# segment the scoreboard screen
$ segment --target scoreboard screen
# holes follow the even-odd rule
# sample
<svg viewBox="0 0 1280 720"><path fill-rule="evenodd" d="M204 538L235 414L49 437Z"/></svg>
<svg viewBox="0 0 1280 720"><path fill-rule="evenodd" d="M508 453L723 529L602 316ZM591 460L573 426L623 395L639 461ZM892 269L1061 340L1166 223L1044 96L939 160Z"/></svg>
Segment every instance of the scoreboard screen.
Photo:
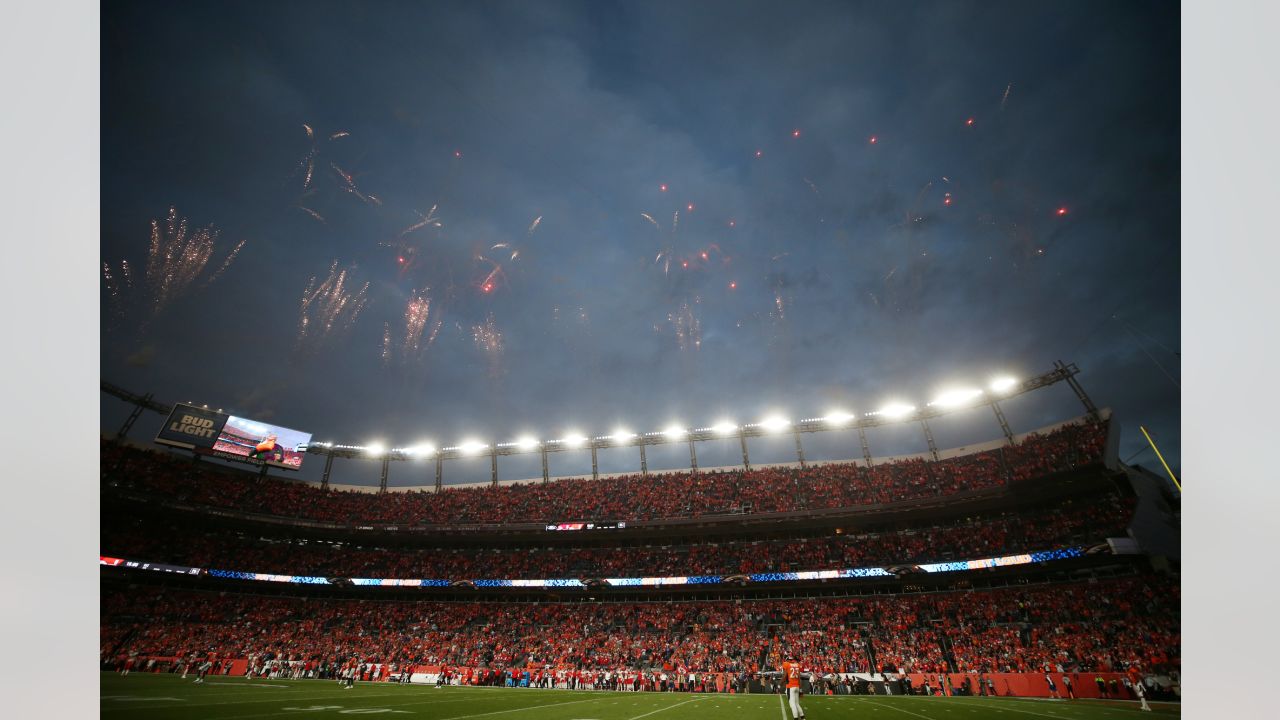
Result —
<svg viewBox="0 0 1280 720"><path fill-rule="evenodd" d="M189 405L177 404L157 436L156 443L192 450L201 454L258 465L265 465L293 470L299 470L312 434Z"/></svg>
<svg viewBox="0 0 1280 720"><path fill-rule="evenodd" d="M626 529L626 525L625 521L609 521L607 522L571 522L551 524L546 524L546 530L555 532L568 531L593 530Z"/></svg>

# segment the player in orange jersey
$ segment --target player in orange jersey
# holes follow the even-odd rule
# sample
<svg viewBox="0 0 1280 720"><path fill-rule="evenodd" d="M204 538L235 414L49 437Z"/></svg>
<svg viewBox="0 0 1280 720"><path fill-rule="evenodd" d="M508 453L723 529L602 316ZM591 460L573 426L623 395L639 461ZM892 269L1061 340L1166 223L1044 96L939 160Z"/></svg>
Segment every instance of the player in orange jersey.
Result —
<svg viewBox="0 0 1280 720"><path fill-rule="evenodd" d="M805 714L800 704L801 686L800 688L801 666L790 653L782 664L782 671L791 710L794 720L804 720Z"/></svg>
<svg viewBox="0 0 1280 720"><path fill-rule="evenodd" d="M1147 711L1152 711L1145 697L1145 689L1143 685L1143 675L1136 664L1131 664L1126 671L1126 675L1136 695L1141 702L1140 710Z"/></svg>

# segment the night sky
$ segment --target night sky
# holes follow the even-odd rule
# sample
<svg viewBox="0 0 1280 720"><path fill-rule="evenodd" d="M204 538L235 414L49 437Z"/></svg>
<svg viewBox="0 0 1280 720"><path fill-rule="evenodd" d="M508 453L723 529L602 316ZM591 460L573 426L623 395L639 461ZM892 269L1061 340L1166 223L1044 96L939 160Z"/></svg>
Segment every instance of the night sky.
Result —
<svg viewBox="0 0 1280 720"><path fill-rule="evenodd" d="M1146 447L1137 425L1148 427L1177 471L1180 464L1179 27L1177 8L1166 2L751 2L119 3L102 6L102 263L102 378L164 401L189 401L316 434L314 440L401 445L608 433L621 424L634 432L758 420L774 411L795 420L837 407L865 413L895 399L923 405L947 387L1042 374L1058 359L1079 364L1083 387L1121 420L1121 460ZM187 239L211 224L219 233L207 261L184 262L165 287L146 278L152 220L164 231L170 206L189 221ZM1009 422L1021 432L1083 413L1072 392L1062 384L1007 403ZM984 407L933 424L941 448L1000 437L999 426ZM876 456L925 450L918 424L871 431ZM861 457L856 433L805 435L810 459ZM792 439L753 440L753 462L792 460ZM737 440L698 446L702 467L738 462ZM322 311L338 294L325 282L335 261L350 299L328 329ZM488 479L488 458L449 464L448 482ZM334 482L376 483L377 462L345 462ZM601 451L601 471L639 469L635 448ZM501 460L504 479L539 475L537 455ZM588 452L553 457L552 474L590 472ZM422 484L435 469L423 463L393 469L392 484ZM686 446L649 452L650 469L687 464ZM103 395L102 428L114 432L129 407ZM151 413L130 436L148 441L161 422ZM303 295L313 277L316 293L301 333ZM323 463L311 457L299 476L315 480ZM1132 461L1158 469L1149 449Z"/></svg>

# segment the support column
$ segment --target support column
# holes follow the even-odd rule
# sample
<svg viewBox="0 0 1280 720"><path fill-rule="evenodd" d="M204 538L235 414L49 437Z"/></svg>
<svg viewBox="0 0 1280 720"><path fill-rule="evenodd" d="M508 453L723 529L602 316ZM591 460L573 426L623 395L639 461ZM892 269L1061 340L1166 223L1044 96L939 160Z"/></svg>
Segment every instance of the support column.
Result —
<svg viewBox="0 0 1280 720"><path fill-rule="evenodd" d="M1002 411L998 403L992 399L991 406L1006 439L1010 445L1014 444L1014 438L1005 416Z"/></svg>
<svg viewBox="0 0 1280 720"><path fill-rule="evenodd" d="M542 473L543 482L549 482L548 458L545 444L543 444L540 449Z"/></svg>
<svg viewBox="0 0 1280 720"><path fill-rule="evenodd" d="M748 452L747 444L744 432L740 432L740 441L742 453L744 471L750 471L749 457Z"/></svg>
<svg viewBox="0 0 1280 720"><path fill-rule="evenodd" d="M645 444L642 438L639 446L640 450L641 470L642 476L648 476Z"/></svg>
<svg viewBox="0 0 1280 720"><path fill-rule="evenodd" d="M139 402L135 403L133 409L116 434L116 439L123 439L143 412L145 408L144 405L150 401L153 396L150 392L143 396Z"/></svg>
<svg viewBox="0 0 1280 720"><path fill-rule="evenodd" d="M492 446L491 457L491 483L495 488L498 484L497 457L497 450L496 444Z"/></svg>
<svg viewBox="0 0 1280 720"><path fill-rule="evenodd" d="M436 458L435 485L436 492L440 492L442 490L443 466L443 458L439 451L437 451Z"/></svg>
<svg viewBox="0 0 1280 720"><path fill-rule="evenodd" d="M1055 361L1055 367L1065 375L1065 379L1068 384L1082 403L1092 419L1096 421L1100 419L1098 411L1096 407L1092 401L1075 378L1078 369L1067 365L1059 361Z"/></svg>
<svg viewBox="0 0 1280 720"><path fill-rule="evenodd" d="M931 453L932 457L935 461L939 460L938 451L927 420L922 418L920 422L924 431L929 449Z"/></svg>
<svg viewBox="0 0 1280 720"><path fill-rule="evenodd" d="M691 469L693 473L698 473L698 467L697 458L694 439L690 438L689 441L689 445L691 465Z"/></svg>
<svg viewBox="0 0 1280 720"><path fill-rule="evenodd" d="M381 468L380 485L380 492L386 493L388 483L389 465L390 459L389 452L383 456Z"/></svg>
<svg viewBox="0 0 1280 720"><path fill-rule="evenodd" d="M598 467L597 447L593 442L590 447L591 448L592 468L592 475L594 481L599 479Z"/></svg>
<svg viewBox="0 0 1280 720"><path fill-rule="evenodd" d="M334 456L331 451L326 455L326 459L323 471L321 485L321 490L327 490L329 487L331 472Z"/></svg>
<svg viewBox="0 0 1280 720"><path fill-rule="evenodd" d="M868 467L872 467L872 456L869 449L869 445L865 431L865 429L861 426L857 427L861 443L864 459Z"/></svg>
<svg viewBox="0 0 1280 720"><path fill-rule="evenodd" d="M798 460L802 469L807 467L802 445L799 430L793 431Z"/></svg>

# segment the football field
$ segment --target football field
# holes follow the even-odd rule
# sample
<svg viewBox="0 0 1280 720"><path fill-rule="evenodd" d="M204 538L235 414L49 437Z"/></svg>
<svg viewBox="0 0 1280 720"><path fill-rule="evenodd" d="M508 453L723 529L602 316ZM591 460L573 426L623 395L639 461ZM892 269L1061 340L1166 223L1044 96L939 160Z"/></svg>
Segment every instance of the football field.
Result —
<svg viewBox="0 0 1280 720"><path fill-rule="evenodd" d="M361 683L345 691L333 681L245 680L240 677L209 677L203 685L171 675L101 673L100 711L103 720L227 720L300 717L341 719L345 716L411 717L432 720L469 720L473 718L528 718L532 720L630 720L688 718L703 720L793 720L783 698L777 695L745 695L613 692L490 688L442 688ZM1138 711L1137 703L999 698L968 698L859 696L803 697L802 704L808 720L846 719L907 720L914 717L929 720L1034 720L1039 717L1062 720L1137 720L1143 717L1179 716L1179 705L1156 703L1152 713Z"/></svg>

